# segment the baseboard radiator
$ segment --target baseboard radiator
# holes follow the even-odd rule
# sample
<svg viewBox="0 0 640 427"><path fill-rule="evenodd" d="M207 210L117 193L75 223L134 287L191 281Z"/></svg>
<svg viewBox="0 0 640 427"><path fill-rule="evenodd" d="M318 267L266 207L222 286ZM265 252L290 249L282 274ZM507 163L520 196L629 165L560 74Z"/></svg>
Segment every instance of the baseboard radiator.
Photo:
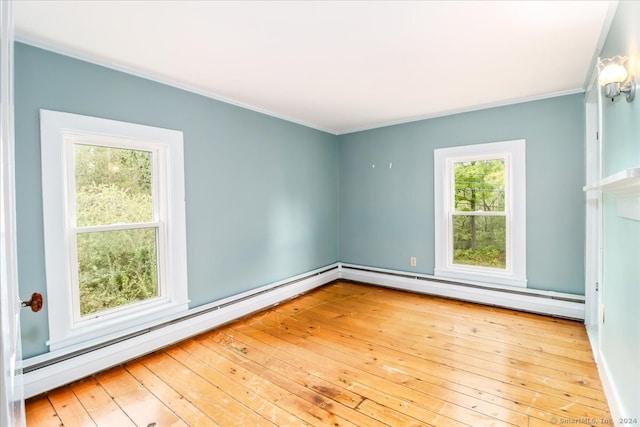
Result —
<svg viewBox="0 0 640 427"><path fill-rule="evenodd" d="M61 351L46 353L23 361L23 371L24 399L28 398L144 355L258 311L268 308L338 279L339 275L339 263L331 265L197 308L171 320L101 344L70 353Z"/></svg>
<svg viewBox="0 0 640 427"><path fill-rule="evenodd" d="M489 284L469 283L441 279L434 276L382 269L350 264L340 264L340 278L353 281L388 287L420 293L434 295L507 308L577 320L584 320L585 308L585 301L584 296L578 295L521 288L510 288L506 286L493 286Z"/></svg>
<svg viewBox="0 0 640 427"><path fill-rule="evenodd" d="M575 295L524 289L510 289L479 284L448 281L431 276L350 264L335 263L331 265L194 309L174 319L98 345L73 352L52 352L25 360L23 366L24 397L28 398L117 365L277 304L339 279L492 305L572 319L584 319L584 297Z"/></svg>

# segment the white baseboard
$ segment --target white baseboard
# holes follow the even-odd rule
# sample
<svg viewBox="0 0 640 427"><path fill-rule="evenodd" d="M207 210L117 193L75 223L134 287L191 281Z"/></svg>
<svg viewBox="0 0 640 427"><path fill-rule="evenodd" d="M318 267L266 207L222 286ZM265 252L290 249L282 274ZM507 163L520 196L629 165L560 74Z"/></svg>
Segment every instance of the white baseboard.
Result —
<svg viewBox="0 0 640 427"><path fill-rule="evenodd" d="M473 283L460 283L442 280L432 276L399 271L380 269L348 264L340 264L340 278L415 292L440 296L537 313L567 318L583 320L585 315L584 296L547 291L533 290L504 286Z"/></svg>
<svg viewBox="0 0 640 427"><path fill-rule="evenodd" d="M624 409L612 377L607 361L602 352L599 352L598 363L597 365L599 374L613 421L616 427L621 427L624 425L619 422L623 417L635 416L635 414L628 412Z"/></svg>
<svg viewBox="0 0 640 427"><path fill-rule="evenodd" d="M593 325L585 324L585 327L594 359L595 363L599 363L600 354L599 347L599 331L597 326Z"/></svg>
<svg viewBox="0 0 640 427"><path fill-rule="evenodd" d="M60 352L53 352L22 361L27 372L23 374L24 394L25 399L85 377L206 331L239 318L279 303L338 279L338 263L281 281L188 311L185 318L158 328L151 329L147 332L102 348L73 356L53 363L54 360L65 356Z"/></svg>
<svg viewBox="0 0 640 427"><path fill-rule="evenodd" d="M511 289L505 286L494 287L441 281L431 276L345 264L336 263L332 265L190 310L182 318L158 328L151 328L143 333L101 348L68 357L62 352L52 352L23 361L25 372L23 379L25 399L31 397L135 358L289 299L338 279L350 280L415 292L435 295L528 311L576 319L584 319L584 303L580 296L535 290Z"/></svg>

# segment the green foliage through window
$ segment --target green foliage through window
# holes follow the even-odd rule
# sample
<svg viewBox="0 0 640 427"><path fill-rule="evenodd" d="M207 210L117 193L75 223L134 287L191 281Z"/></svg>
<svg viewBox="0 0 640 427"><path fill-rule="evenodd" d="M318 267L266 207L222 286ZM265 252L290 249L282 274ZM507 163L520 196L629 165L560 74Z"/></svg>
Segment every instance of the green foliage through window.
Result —
<svg viewBox="0 0 640 427"><path fill-rule="evenodd" d="M77 237L80 292L80 307L82 316L126 305L157 296L157 275L156 232L155 228L83 233Z"/></svg>
<svg viewBox="0 0 640 427"><path fill-rule="evenodd" d="M506 263L506 218L504 214L505 204L505 176L504 169L505 165L503 159L490 159L454 163L455 185L455 194L453 224L453 241L454 245L453 262L457 264L462 264L505 269Z"/></svg>
<svg viewBox="0 0 640 427"><path fill-rule="evenodd" d="M79 232L76 239L80 298L80 312L82 316L126 305L158 296L157 251L157 227L145 227L100 231L83 231L82 227L148 223L154 221L152 189L152 152L146 151L80 144L74 144L74 162L76 198L76 222Z"/></svg>

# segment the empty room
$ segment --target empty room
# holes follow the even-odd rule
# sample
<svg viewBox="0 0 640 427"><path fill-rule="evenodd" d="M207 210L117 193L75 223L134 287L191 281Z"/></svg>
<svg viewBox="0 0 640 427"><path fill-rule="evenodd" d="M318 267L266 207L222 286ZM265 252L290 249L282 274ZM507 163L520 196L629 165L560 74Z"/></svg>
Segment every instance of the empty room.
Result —
<svg viewBox="0 0 640 427"><path fill-rule="evenodd" d="M640 100L636 93L640 64L640 1L1 1L0 66L2 169L2 262L1 289L2 351L1 426L466 426L640 425Z"/></svg>

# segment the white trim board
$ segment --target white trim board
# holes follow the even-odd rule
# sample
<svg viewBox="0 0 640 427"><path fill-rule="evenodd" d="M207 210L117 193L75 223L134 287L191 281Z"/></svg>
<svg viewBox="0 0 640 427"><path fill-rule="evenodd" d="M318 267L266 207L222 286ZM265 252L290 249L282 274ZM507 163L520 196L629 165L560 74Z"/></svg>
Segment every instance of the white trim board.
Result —
<svg viewBox="0 0 640 427"><path fill-rule="evenodd" d="M635 414L629 411L625 410L620 399L620 397L609 368L605 358L600 351L597 365L599 374L610 411L611 416L615 426L620 427L624 426L620 422L621 418L635 416Z"/></svg>
<svg viewBox="0 0 640 427"><path fill-rule="evenodd" d="M439 296L536 313L572 319L584 320L585 311L584 306L584 296L547 291L525 289L506 286L481 284L470 282L453 282L427 275L400 271L380 269L350 264L340 264L339 278L383 286L414 292Z"/></svg>
<svg viewBox="0 0 640 427"><path fill-rule="evenodd" d="M630 412L625 410L621 401L619 393L612 376L606 359L598 347L599 339L596 325L586 325L586 328L593 354L594 359L596 363L599 375L612 419L613 423L616 427L622 427L620 420L627 416L634 415Z"/></svg>
<svg viewBox="0 0 640 427"><path fill-rule="evenodd" d="M345 135L353 133L377 129L392 126L410 123L459 114L473 112L488 109L502 107L524 103L538 101L552 98L577 94L584 93L584 88L581 87L577 88L531 96L518 98L513 98L495 102L480 104L473 106L453 109L435 113L409 117L401 119L361 126L340 131L335 135Z"/></svg>
<svg viewBox="0 0 640 427"><path fill-rule="evenodd" d="M25 400L44 392L149 353L250 314L275 305L338 279L338 263L228 298L191 310L180 320L162 327L141 332L130 338L74 356L61 351L48 353L25 360L23 366L26 372L23 376ZM55 358L61 360L54 363Z"/></svg>
<svg viewBox="0 0 640 427"><path fill-rule="evenodd" d="M157 74L121 64L108 61L91 54L79 52L72 49L58 47L51 44L29 38L18 33L14 41L41 49L74 59L117 71L154 82L189 92L231 105L279 119L306 127L335 135L337 135L336 131L311 123L271 111L229 98L214 92L200 88Z"/></svg>

